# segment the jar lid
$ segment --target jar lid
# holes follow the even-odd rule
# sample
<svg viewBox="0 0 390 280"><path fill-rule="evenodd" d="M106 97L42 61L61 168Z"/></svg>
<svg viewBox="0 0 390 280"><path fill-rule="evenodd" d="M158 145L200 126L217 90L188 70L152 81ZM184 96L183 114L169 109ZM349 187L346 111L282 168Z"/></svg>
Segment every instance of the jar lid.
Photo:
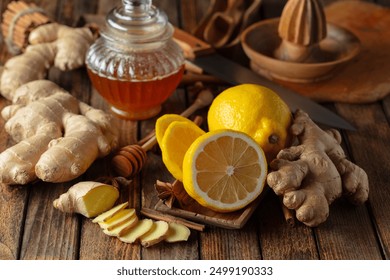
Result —
<svg viewBox="0 0 390 280"><path fill-rule="evenodd" d="M102 32L102 36L127 43L147 43L155 41L161 41L169 39L173 33L173 27L168 21L166 14L153 6L151 0L122 0L122 5L111 10L106 17L106 25Z"/></svg>

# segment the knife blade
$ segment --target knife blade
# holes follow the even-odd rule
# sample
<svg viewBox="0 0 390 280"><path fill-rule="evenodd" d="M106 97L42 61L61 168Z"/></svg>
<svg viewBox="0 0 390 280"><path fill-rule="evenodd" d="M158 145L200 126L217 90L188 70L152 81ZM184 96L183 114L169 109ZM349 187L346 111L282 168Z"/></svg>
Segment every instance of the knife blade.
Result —
<svg viewBox="0 0 390 280"><path fill-rule="evenodd" d="M207 72L233 85L249 83L262 85L269 88L278 94L286 103L292 112L301 109L307 113L313 121L329 126L353 131L356 130L352 125L335 113L308 98L301 95L283 86L265 78L257 74L251 70L219 54L208 44L186 32L176 28L175 30L174 37L187 55L192 63Z"/></svg>

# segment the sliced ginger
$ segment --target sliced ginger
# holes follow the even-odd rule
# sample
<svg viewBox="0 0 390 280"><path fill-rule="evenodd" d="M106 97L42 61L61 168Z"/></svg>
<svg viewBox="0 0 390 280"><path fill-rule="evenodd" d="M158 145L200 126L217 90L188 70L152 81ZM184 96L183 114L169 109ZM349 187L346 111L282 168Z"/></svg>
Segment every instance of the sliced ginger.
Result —
<svg viewBox="0 0 390 280"><path fill-rule="evenodd" d="M116 187L98 182L88 181L80 182L74 185L65 193L53 202L53 206L60 211L68 213L78 213L83 215L88 218L95 217L113 207L114 204L119 197L119 192Z"/></svg>
<svg viewBox="0 0 390 280"><path fill-rule="evenodd" d="M119 238L122 242L129 243L133 243L137 241L140 237L149 231L152 227L154 223L153 222L151 219L143 219L138 222L135 227L132 228L128 233L124 235L119 237Z"/></svg>
<svg viewBox="0 0 390 280"><path fill-rule="evenodd" d="M167 222L163 221L156 221L155 223L154 221L152 228L145 234L140 237L141 245L145 246L143 247L148 247L158 243L164 240L168 232L169 228L169 226Z"/></svg>
<svg viewBox="0 0 390 280"><path fill-rule="evenodd" d="M165 236L165 241L171 243L183 241L187 241L190 235L190 231L189 228L184 225L178 223L170 222L168 232L166 238Z"/></svg>
<svg viewBox="0 0 390 280"><path fill-rule="evenodd" d="M131 218L122 224L117 226L110 230L106 229L103 230L103 232L107 235L117 237L121 237L132 231L133 228L137 226L139 221L138 216L134 214Z"/></svg>
<svg viewBox="0 0 390 280"><path fill-rule="evenodd" d="M125 202L110 209L96 217L92 222L99 224L105 234L109 236L116 237L123 242L132 244L139 241L142 246L147 247L154 245L163 241L169 242L170 243L182 241L187 241L190 235L190 230L187 226L174 222L158 221L154 221L151 219L139 219L134 208L127 209L128 202Z"/></svg>
<svg viewBox="0 0 390 280"><path fill-rule="evenodd" d="M104 212L95 218L92 222L95 223L103 222L112 217L117 213L122 210L128 206L128 202L127 202L120 204L110 209L105 212Z"/></svg>
<svg viewBox="0 0 390 280"><path fill-rule="evenodd" d="M135 209L133 208L129 209L123 209L117 213L112 217L103 222L99 222L100 227L103 229L111 230L117 227L118 226L122 225L130 220L135 214Z"/></svg>

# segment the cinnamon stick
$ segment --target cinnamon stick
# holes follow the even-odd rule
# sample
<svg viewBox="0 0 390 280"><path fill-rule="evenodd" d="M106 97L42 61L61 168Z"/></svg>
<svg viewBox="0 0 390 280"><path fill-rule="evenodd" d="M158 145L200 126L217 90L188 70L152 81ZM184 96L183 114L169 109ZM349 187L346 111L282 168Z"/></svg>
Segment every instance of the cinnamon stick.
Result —
<svg viewBox="0 0 390 280"><path fill-rule="evenodd" d="M167 214L162 213L158 211L148 208L142 208L140 212L143 215L147 217L152 219L165 221L168 222L173 222L181 224L186 226L191 229L193 229L199 231L204 231L205 227L205 225L197 223L180 218Z"/></svg>
<svg viewBox="0 0 390 280"><path fill-rule="evenodd" d="M280 197L280 202L282 210L285 220L289 226L294 227L295 225L295 218L294 211L286 207L283 203L282 199Z"/></svg>

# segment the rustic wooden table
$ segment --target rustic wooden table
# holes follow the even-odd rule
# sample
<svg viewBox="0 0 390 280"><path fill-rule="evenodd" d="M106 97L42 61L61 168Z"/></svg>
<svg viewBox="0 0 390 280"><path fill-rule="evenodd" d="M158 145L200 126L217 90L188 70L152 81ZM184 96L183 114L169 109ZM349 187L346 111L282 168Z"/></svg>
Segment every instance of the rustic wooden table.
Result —
<svg viewBox="0 0 390 280"><path fill-rule="evenodd" d="M78 181L95 179L100 176L110 174L110 158L98 160L82 177L70 182L59 184L39 182L25 186L14 186L0 185L0 259L78 259L82 260L155 259L390 259L390 204L387 200L390 196L390 96L382 101L368 104L355 105L339 103L324 104L356 126L356 131L341 131L345 149L351 159L368 173L370 184L370 199L364 206L356 207L341 199L332 204L329 219L317 228L310 228L300 224L290 228L285 222L278 199L271 191L267 193L250 219L242 229L232 230L208 226L204 232L193 231L188 242L173 244L162 244L148 248L122 243L118 239L108 237L90 220L77 215L64 214L52 207L52 201ZM148 161L140 176L135 179L130 188L121 190L120 201L129 201L131 206L139 208L140 206L153 207L158 200L154 187L155 180L173 181L162 162L158 149L148 153ZM89 1L85 0L53 1L36 0L35 2L61 23L74 25L83 13L104 14L115 5L112 0ZM190 0L154 0L154 4L164 10L172 23L190 31L196 26L210 1ZM106 104L93 89L87 77L85 68L65 73L52 69L48 77L80 99L96 107L107 109ZM155 118L143 122L120 121L121 135L121 145L133 143L149 133L154 127ZM191 86L180 86L164 106L162 113L180 113L192 100ZM0 152L11 143L3 128L5 122L0 119ZM2 43L0 51L2 64L10 55ZM216 94L226 85L214 85L211 86ZM3 12L9 0L0 0L0 5ZM277 14L273 7L265 7L264 11ZM0 98L0 109L9 103ZM206 109L197 113L205 115Z"/></svg>

